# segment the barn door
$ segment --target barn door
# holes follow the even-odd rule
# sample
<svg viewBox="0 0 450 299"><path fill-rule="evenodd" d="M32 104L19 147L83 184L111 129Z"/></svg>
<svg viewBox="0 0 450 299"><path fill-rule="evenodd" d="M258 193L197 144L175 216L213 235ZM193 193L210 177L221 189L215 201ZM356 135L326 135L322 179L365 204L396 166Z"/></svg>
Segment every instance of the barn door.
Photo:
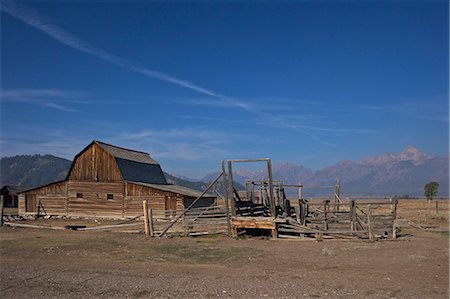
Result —
<svg viewBox="0 0 450 299"><path fill-rule="evenodd" d="M176 213L176 198L170 197L171 196L166 196L165 199L165 209L169 215L175 215Z"/></svg>
<svg viewBox="0 0 450 299"><path fill-rule="evenodd" d="M34 194L29 194L31 195L26 195L25 198L26 212L36 212L36 195Z"/></svg>

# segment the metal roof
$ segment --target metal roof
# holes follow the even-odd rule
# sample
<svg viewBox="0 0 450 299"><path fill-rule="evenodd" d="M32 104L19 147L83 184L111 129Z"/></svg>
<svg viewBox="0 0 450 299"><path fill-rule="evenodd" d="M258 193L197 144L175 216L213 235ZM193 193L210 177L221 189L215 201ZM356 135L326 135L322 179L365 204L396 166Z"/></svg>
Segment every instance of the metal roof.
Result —
<svg viewBox="0 0 450 299"><path fill-rule="evenodd" d="M142 163L150 164L159 165L156 161L151 158L148 153L137 151L119 147L101 142L99 141L95 141L97 144L114 157L131 161Z"/></svg>
<svg viewBox="0 0 450 299"><path fill-rule="evenodd" d="M159 164L150 157L148 153L127 149L97 141L93 141L96 143L103 149L115 158L117 165L122 176L125 181L136 181L155 184L167 184L167 182L163 172Z"/></svg>

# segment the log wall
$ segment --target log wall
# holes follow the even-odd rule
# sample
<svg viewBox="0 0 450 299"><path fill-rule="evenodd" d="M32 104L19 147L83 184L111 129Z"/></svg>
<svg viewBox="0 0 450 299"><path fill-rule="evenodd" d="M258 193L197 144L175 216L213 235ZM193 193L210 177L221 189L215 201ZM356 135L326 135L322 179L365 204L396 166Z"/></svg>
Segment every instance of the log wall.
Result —
<svg viewBox="0 0 450 299"><path fill-rule="evenodd" d="M45 214L60 215L65 215L66 211L66 203L67 182L59 182L44 186L40 188L34 189L19 195L18 209L19 215L23 215L27 213L26 210L26 197L35 197L35 201L34 203L35 207L34 211Z"/></svg>
<svg viewBox="0 0 450 299"><path fill-rule="evenodd" d="M126 183L125 192L125 217L135 217L143 214L142 201L147 200L149 208L152 208L155 212L167 210L174 211L178 211L183 210L184 206L183 204L184 196L182 195L160 190L145 186L130 183Z"/></svg>
<svg viewBox="0 0 450 299"><path fill-rule="evenodd" d="M25 196L35 196L35 207L34 212L28 213L37 213L40 215L51 215L79 217L132 218L143 214L142 201L147 200L149 208L152 208L155 214L166 216L174 215L189 205L195 198L132 183L124 182L106 182L82 181L68 180L70 181L60 182L46 186L20 194L19 199L19 215L26 215ZM214 198L202 198L195 206L209 206L214 202ZM108 194L112 195L112 199L108 199Z"/></svg>
<svg viewBox="0 0 450 299"><path fill-rule="evenodd" d="M97 217L124 218L124 190L125 184L122 182L107 183L103 182L68 181L68 205L67 216ZM112 199L107 198L108 193L112 195ZM81 195L81 198L77 198L77 194Z"/></svg>

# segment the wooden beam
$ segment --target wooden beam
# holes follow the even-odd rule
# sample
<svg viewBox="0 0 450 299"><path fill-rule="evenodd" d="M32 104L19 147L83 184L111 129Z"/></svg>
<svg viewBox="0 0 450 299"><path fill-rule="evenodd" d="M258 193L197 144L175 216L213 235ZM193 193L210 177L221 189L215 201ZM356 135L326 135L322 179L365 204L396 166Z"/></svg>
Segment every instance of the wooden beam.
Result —
<svg viewBox="0 0 450 299"><path fill-rule="evenodd" d="M223 159L221 162L222 176L223 190L223 194L225 202L225 209L227 221L227 231L229 236L231 236L232 232L231 231L230 212L230 203L229 198L227 192L227 185L225 171L225 162Z"/></svg>
<svg viewBox="0 0 450 299"><path fill-rule="evenodd" d="M266 159L267 163L268 176L269 182L269 199L271 216L274 217L276 217L276 209L273 191L273 183L272 172L271 161L270 159Z"/></svg>
<svg viewBox="0 0 450 299"><path fill-rule="evenodd" d="M150 234L149 224L148 211L148 205L146 199L145 201L144 199L143 204L144 222L145 234L148 238Z"/></svg>
<svg viewBox="0 0 450 299"><path fill-rule="evenodd" d="M375 237L373 232L372 213L372 205L369 205L368 207L367 222L368 226L368 230L369 240L371 241L375 241Z"/></svg>
<svg viewBox="0 0 450 299"><path fill-rule="evenodd" d="M148 212L149 226L149 231L150 237L154 237L154 229L153 216L153 212L151 208L148 208Z"/></svg>
<svg viewBox="0 0 450 299"><path fill-rule="evenodd" d="M234 189L233 180L232 165L232 161L229 160L228 163L228 171L229 189L229 202L232 216L236 216L236 212L234 198Z"/></svg>
<svg viewBox="0 0 450 299"><path fill-rule="evenodd" d="M0 226L3 226L3 219L4 203L4 195L1 195L0 198Z"/></svg>

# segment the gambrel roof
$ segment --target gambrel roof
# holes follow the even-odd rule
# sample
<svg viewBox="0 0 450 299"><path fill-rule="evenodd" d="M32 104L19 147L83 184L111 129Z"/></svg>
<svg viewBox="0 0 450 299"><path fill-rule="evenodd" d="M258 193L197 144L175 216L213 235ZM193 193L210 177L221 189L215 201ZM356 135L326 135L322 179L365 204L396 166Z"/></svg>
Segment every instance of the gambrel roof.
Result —
<svg viewBox="0 0 450 299"><path fill-rule="evenodd" d="M147 153L124 148L108 144L95 140L94 140L74 158L71 168L68 173L66 179L69 179L71 172L78 157L82 155L85 151L95 144L96 144L113 157L116 163L120 173L124 181L136 181L153 184L167 184L165 176L159 164Z"/></svg>
<svg viewBox="0 0 450 299"><path fill-rule="evenodd" d="M148 153L132 150L112 145L108 144L98 141L93 141L95 142L102 148L110 154L116 158L122 159L124 160L142 163L149 164L153 164L158 165L158 163L150 157Z"/></svg>

